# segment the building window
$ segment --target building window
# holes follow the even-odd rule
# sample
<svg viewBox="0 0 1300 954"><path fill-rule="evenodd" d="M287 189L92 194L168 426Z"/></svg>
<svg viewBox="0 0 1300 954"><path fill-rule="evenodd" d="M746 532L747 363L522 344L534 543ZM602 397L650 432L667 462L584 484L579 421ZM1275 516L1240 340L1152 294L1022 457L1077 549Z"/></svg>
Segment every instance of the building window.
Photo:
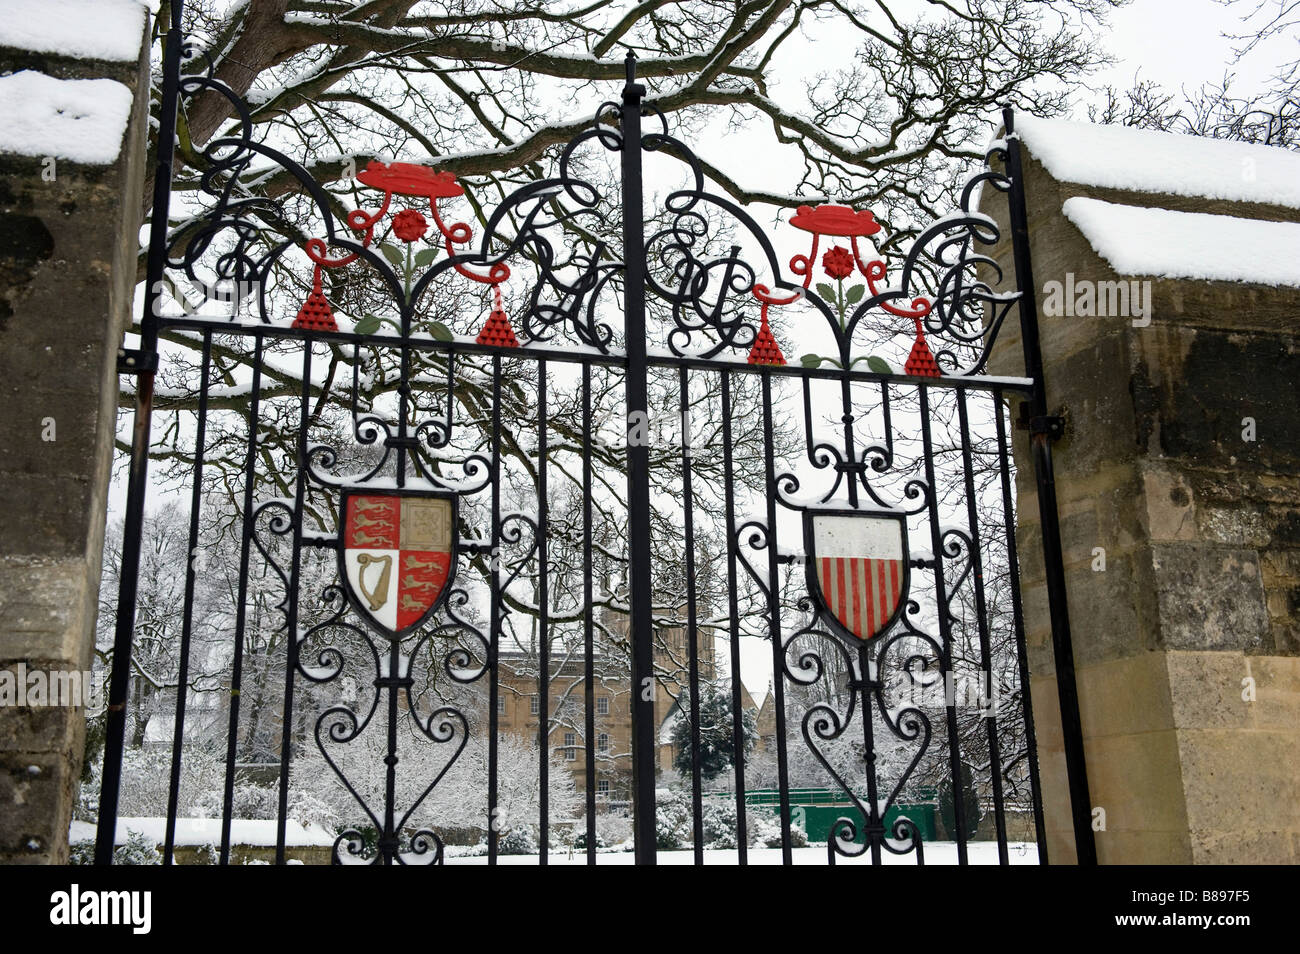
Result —
<svg viewBox="0 0 1300 954"><path fill-rule="evenodd" d="M603 754L607 752L609 747L609 735L606 733L600 733L597 738L597 751Z"/></svg>
<svg viewBox="0 0 1300 954"><path fill-rule="evenodd" d="M566 732L564 735L564 745L565 753L564 757L566 761L576 761L577 757L576 740L575 732Z"/></svg>
<svg viewBox="0 0 1300 954"><path fill-rule="evenodd" d="M504 696L498 696L497 701L496 708L498 716L504 716L506 713L506 701Z"/></svg>
<svg viewBox="0 0 1300 954"><path fill-rule="evenodd" d="M535 694L530 697L530 715L538 715L540 711L540 700L538 695Z"/></svg>
<svg viewBox="0 0 1300 954"><path fill-rule="evenodd" d="M596 701L596 710L598 715L609 715L609 697L598 697Z"/></svg>
<svg viewBox="0 0 1300 954"><path fill-rule="evenodd" d="M596 794L598 798L608 798L610 794L610 781L606 779L601 779L597 781L596 788Z"/></svg>

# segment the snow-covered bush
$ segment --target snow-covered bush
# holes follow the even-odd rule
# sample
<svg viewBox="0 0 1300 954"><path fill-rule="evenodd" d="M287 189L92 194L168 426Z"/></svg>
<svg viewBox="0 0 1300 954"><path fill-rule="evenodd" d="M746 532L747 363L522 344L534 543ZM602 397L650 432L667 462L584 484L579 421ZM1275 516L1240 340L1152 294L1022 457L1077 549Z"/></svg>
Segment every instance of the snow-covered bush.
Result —
<svg viewBox="0 0 1300 954"><path fill-rule="evenodd" d="M113 865L162 865L162 856L153 839L139 832L129 831L125 843L114 848L113 857ZM94 841L84 841L71 845L69 863L75 865L90 865L94 863L95 845Z"/></svg>
<svg viewBox="0 0 1300 954"><path fill-rule="evenodd" d="M731 849L737 847L737 816L735 802L731 797L705 799L702 805L701 816L703 840L706 848L723 849Z"/></svg>
<svg viewBox="0 0 1300 954"><path fill-rule="evenodd" d="M670 850L680 848L691 843L692 833L691 807L688 794L680 789L673 790L661 789L656 792L656 839L657 847L662 850Z"/></svg>
<svg viewBox="0 0 1300 954"><path fill-rule="evenodd" d="M423 794L431 779L438 777L461 738L458 734L446 743L435 743L404 726L398 743L401 761L397 779L397 804L407 805L424 796L408 824L442 831L453 829L486 833L488 819L487 800L488 747L483 733L473 733L457 759L428 794ZM504 734L497 740L498 794L496 817L503 827L535 823L540 805L537 741ZM308 816L327 813L333 824L354 823L364 813L311 743L294 763L294 778L314 800L311 804L304 796L301 810ZM371 807L382 806L387 768L385 763L387 736L383 731L368 731L349 742L330 746L330 754L351 783ZM581 810L581 799L559 754L551 762L548 794L551 817L569 817Z"/></svg>
<svg viewBox="0 0 1300 954"><path fill-rule="evenodd" d="M279 794L277 784L263 785L241 778L232 789L232 817L244 819L276 819L278 815ZM287 813L289 818L304 824L313 823L329 828L337 824L339 816L335 807L314 791L305 788L291 787L288 792ZM192 803L188 815L208 818L222 818L225 792L220 787L205 792Z"/></svg>
<svg viewBox="0 0 1300 954"><path fill-rule="evenodd" d="M532 829L526 826L518 826L499 836L497 843L498 852L502 855L519 855L536 854L538 850L538 845L536 837Z"/></svg>
<svg viewBox="0 0 1300 954"><path fill-rule="evenodd" d="M782 844L782 834L780 821L777 815L765 809L748 809L747 814L747 830L752 847L780 848ZM790 826L790 839L792 848L806 847L808 843L806 830L796 822Z"/></svg>
<svg viewBox="0 0 1300 954"><path fill-rule="evenodd" d="M602 847L615 847L631 842L634 836L632 819L627 815L621 812L608 812L597 816L596 822L598 845Z"/></svg>

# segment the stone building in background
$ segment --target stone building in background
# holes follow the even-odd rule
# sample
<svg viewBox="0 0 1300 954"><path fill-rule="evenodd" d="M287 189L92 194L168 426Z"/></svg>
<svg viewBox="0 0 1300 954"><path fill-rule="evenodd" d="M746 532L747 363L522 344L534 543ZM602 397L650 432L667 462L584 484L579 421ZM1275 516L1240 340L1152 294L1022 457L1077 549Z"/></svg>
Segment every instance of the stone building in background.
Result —
<svg viewBox="0 0 1300 954"><path fill-rule="evenodd" d="M588 740L586 730L586 658L581 640L567 644L555 639L551 649L549 700L550 729L548 747L572 773L575 786L581 794L587 787L587 745L593 745L595 760L594 789L599 802L625 802L631 799L631 706L627 656L615 644L625 639L627 620L624 614L606 613L600 627L611 635L594 641L592 682L594 739ZM539 678L539 658L535 651L500 652L498 714L501 732L537 740L543 715ZM673 748L668 736L672 721L680 716L678 698L689 691L688 636L684 627L662 628L655 654L657 680L654 711L659 745L659 772L672 773ZM718 677L711 632L703 629L699 636L700 650L699 678L702 686ZM480 690L486 693L486 680Z"/></svg>

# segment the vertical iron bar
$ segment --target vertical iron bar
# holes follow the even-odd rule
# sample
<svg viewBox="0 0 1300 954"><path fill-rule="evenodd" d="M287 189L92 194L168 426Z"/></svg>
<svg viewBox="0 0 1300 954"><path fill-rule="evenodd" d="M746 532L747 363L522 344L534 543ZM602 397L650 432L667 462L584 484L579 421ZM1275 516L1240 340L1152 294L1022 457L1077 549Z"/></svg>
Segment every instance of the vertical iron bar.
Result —
<svg viewBox="0 0 1300 954"><path fill-rule="evenodd" d="M594 621L590 616L585 636L584 651L585 658L583 702L584 707L583 730L583 759L585 786L584 792L585 802L586 834L588 864L596 864L596 824L597 810L596 787L596 746L597 742L595 714L595 672Z"/></svg>
<svg viewBox="0 0 1300 954"><path fill-rule="evenodd" d="M583 498L584 597L584 731L589 735L592 730L594 646L594 589L592 557L593 549L592 500L592 468L591 459L592 445L591 364L584 360L582 382L583 404ZM594 782L588 771L585 783L586 856L588 865L596 865ZM592 741L589 737L586 741L589 746Z"/></svg>
<svg viewBox="0 0 1300 954"><path fill-rule="evenodd" d="M945 693L953 678L952 655L952 638L944 573L941 522L935 470L928 385L918 384L923 445L924 470L928 497L928 521L930 526L937 616L941 637L941 672ZM955 832L959 865L968 864L967 841L970 833L965 831L964 791L962 783L960 747L954 708L945 697L946 726L948 739L950 775L953 797Z"/></svg>
<svg viewBox="0 0 1300 954"><path fill-rule="evenodd" d="M1002 391L994 391L994 400L999 457L1004 524L1008 557L1007 569L1011 588L1013 617L1026 737L1026 755L1030 777L1031 796L1039 863L1048 864L1048 852L1043 816L1037 754L1036 738L1029 680L1030 676L1026 652L1015 531L1015 520L1004 415L1006 411Z"/></svg>
<svg viewBox="0 0 1300 954"><path fill-rule="evenodd" d="M499 674L499 656L501 613L501 596L497 569L500 556L500 496L501 404L501 357L495 354L492 359L492 435L491 548L488 555L490 594L489 691L488 776L488 809L489 815L488 850L488 865L496 865L498 855L498 837L501 820L498 816L498 783L499 759L498 742L499 720L498 708L500 695Z"/></svg>
<svg viewBox="0 0 1300 954"><path fill-rule="evenodd" d="M403 676L399 671L402 660L400 639L390 639L385 690L389 699L387 706L387 751L383 776L383 828L378 846L381 864L398 863L399 834L396 830L396 793L398 789L398 695ZM407 460L411 461L416 477L420 477L420 459L413 451L409 456L408 422L411 418L411 328L414 315L409 288L402 304L402 345L399 352L402 374L398 381L398 458L396 462L396 482L399 488L406 487ZM497 541L497 464L499 445L495 428L493 434L493 546ZM495 812L491 812L490 822L487 826L487 863L495 864L496 834ZM495 782L495 729L487 748L487 775ZM493 562L491 581L493 597L493 635L497 621L497 573ZM491 662L491 688L497 688L497 653L494 642L490 648ZM494 390L493 425L497 424L500 390ZM493 385L500 381L500 359L494 358ZM495 805L495 798L489 793L489 806ZM447 415L447 427L451 426L452 417Z"/></svg>
<svg viewBox="0 0 1300 954"><path fill-rule="evenodd" d="M309 336L303 343L303 356L300 418L297 445L297 472L295 488L290 575L286 597L286 666L282 723L276 835L276 865L286 864L286 834L289 780L293 748L293 697L298 656L298 617L303 531L307 482L311 388L312 340Z"/></svg>
<svg viewBox="0 0 1300 954"><path fill-rule="evenodd" d="M679 403L682 433L682 460L684 516L685 569L687 588L687 600L689 707L688 711L691 751L693 856L695 865L703 865L702 776L700 761L700 737L699 644L697 627L694 546L693 490L689 412L689 381L687 368L683 364L679 368Z"/></svg>
<svg viewBox="0 0 1300 954"><path fill-rule="evenodd" d="M880 812L879 793L879 782L876 763L878 758L874 736L874 719L871 706L872 696L876 690L872 684L870 652L866 646L860 646L857 653L859 674L860 696L863 724L864 760L866 767L868 812L864 832L864 843L870 848L872 864L878 866L882 863L881 846L884 836L884 819Z"/></svg>
<svg viewBox="0 0 1300 954"><path fill-rule="evenodd" d="M779 812L782 841L782 865L792 865L792 855L788 760L785 735L784 664L784 647L781 629L779 563L777 521L777 491L775 470L771 383L771 372L764 367L761 377L763 412L769 599L769 636L772 646L773 674L773 699L775 714Z"/></svg>
<svg viewBox="0 0 1300 954"><path fill-rule="evenodd" d="M622 94L621 135L625 336L627 355L626 386L630 571L631 635L633 800L635 859L638 865L656 864L655 791L655 689L653 673L653 625L649 472L649 449L644 440L633 440L637 421L648 421L645 297L646 292L641 141L641 101L646 88L635 82L635 56L630 50L626 59L627 80Z"/></svg>
<svg viewBox="0 0 1300 954"><path fill-rule="evenodd" d="M539 554L538 630L539 634L538 713L539 793L539 865L547 866L549 850L549 669L550 661L549 648L548 511L547 457L548 451L547 371L546 360L538 360L538 518L537 527Z"/></svg>
<svg viewBox="0 0 1300 954"><path fill-rule="evenodd" d="M1091 805L1075 672L1050 437L1044 430L1031 427L1030 444L1034 466L1043 542L1046 582L1067 775L1077 859L1079 865L1096 865L1096 847L1091 822ZM1048 415L1036 304L1036 286L1032 272L1022 158L1019 139L1014 133L1013 112L1009 106L1004 111L1007 174L1011 180L1008 203L1017 288L1022 292L1019 300L1025 372L1033 383L1030 401L1030 419Z"/></svg>
<svg viewBox="0 0 1300 954"><path fill-rule="evenodd" d="M870 847L873 865L879 865L881 860L879 829L883 827L883 820L879 818L878 785L873 716L871 707L870 664L867 651L861 646L858 652L858 678L861 684L861 710L863 722L864 758L867 787L868 810L864 831L864 844ZM847 476L847 489L850 506L857 509L859 502L857 459L853 426L855 419L852 401L852 386L846 371L840 378L843 428L845 452L841 472ZM844 368L849 368L846 343L842 358ZM886 434L888 434L888 410L886 401ZM832 851L832 863L836 854Z"/></svg>
<svg viewBox="0 0 1300 954"><path fill-rule="evenodd" d="M844 432L845 455L843 464L847 471L847 487L850 507L857 509L859 503L857 480L857 472L853 467L857 459L853 428L854 419L850 382L847 371L841 377L842 420ZM845 367L849 367L846 359Z"/></svg>
<svg viewBox="0 0 1300 954"><path fill-rule="evenodd" d="M202 496L202 480L206 438L206 422L208 403L208 380L211 361L212 331L204 329L194 458L190 521L187 540L185 584L174 724L172 758L164 842L163 865L173 864L175 828L178 805L184 742L185 712L188 692L189 658L193 627L194 593L200 561L196 552Z"/></svg>
<svg viewBox="0 0 1300 954"><path fill-rule="evenodd" d="M988 625L978 517L975 497L974 466L970 436L966 388L958 387L957 394L968 524L970 529L972 570L979 643L983 673L980 680L987 680L988 694L983 701L990 706L990 711L984 716L989 750L991 784L993 792L999 863L1003 865L1009 864L1001 771L1001 759L997 731L997 710L992 704L993 694L992 657Z"/></svg>
<svg viewBox="0 0 1300 954"><path fill-rule="evenodd" d="M145 502L148 483L148 458L155 379L153 363L147 360L136 379L136 399L124 523L113 660L107 702L104 757L94 863L112 865L120 787L132 647ZM157 356L158 316L165 267L182 52L181 18L184 0L173 0L171 22L166 36L150 234L139 350L146 359Z"/></svg>
<svg viewBox="0 0 1300 954"><path fill-rule="evenodd" d="M386 677L389 683L383 688L387 695L387 731L386 735L387 755L385 762L385 791L383 821L383 829L379 834L378 848L381 864L392 865L396 863L399 846L398 833L396 827L396 794L398 755L398 736L397 725L399 714L399 689L397 682L401 677L400 668L399 641L390 639Z"/></svg>
<svg viewBox="0 0 1300 954"><path fill-rule="evenodd" d="M253 506L258 445L257 429L260 406L260 391L263 350L263 338L259 333L255 338L249 410L248 446L245 464L245 480L241 526L241 547L236 602L236 617L230 693L230 704L223 800L222 827L219 861L221 865L229 864L234 779L237 754L244 647L247 622L248 579L253 531Z"/></svg>
<svg viewBox="0 0 1300 954"><path fill-rule="evenodd" d="M747 837L745 763L741 722L742 715L739 614L737 568L737 547L735 523L732 435L731 425L732 409L729 371L724 370L720 372L721 384L724 478L723 483L725 524L724 529L727 542L727 569L730 633L730 651L729 660L731 681L732 735L734 766L738 861L740 865L747 865Z"/></svg>

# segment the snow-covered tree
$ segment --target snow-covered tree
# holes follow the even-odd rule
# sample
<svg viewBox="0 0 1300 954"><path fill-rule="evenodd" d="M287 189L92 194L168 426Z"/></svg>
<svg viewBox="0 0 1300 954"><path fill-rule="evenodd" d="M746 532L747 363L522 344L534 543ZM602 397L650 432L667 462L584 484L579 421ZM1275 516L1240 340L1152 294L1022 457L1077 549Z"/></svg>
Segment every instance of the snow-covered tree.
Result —
<svg viewBox="0 0 1300 954"><path fill-rule="evenodd" d="M712 781L735 763L735 721L730 693L711 683L706 683L700 687L699 724L699 760L701 776L704 781ZM671 739L674 753L673 766L685 778L691 778L693 771L694 735L692 729L692 702L690 692L685 692L677 699L682 715L672 724ZM758 739L755 711L744 709L739 720L742 750L745 755L752 751Z"/></svg>

